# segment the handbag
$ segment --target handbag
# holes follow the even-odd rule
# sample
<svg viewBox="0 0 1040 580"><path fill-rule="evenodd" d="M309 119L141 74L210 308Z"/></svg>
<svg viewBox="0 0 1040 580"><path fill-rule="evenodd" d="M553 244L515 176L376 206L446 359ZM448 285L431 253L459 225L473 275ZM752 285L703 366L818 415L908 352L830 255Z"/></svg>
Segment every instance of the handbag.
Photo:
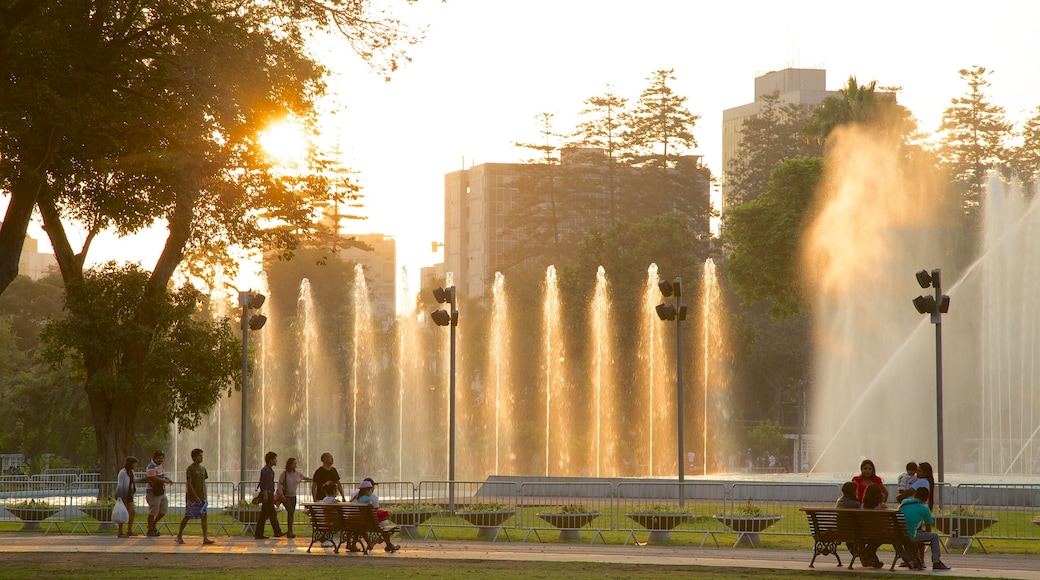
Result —
<svg viewBox="0 0 1040 580"><path fill-rule="evenodd" d="M129 513L122 498L117 498L116 502L113 508L111 518L114 523L125 524L129 522Z"/></svg>
<svg viewBox="0 0 1040 580"><path fill-rule="evenodd" d="M259 481L256 487L257 493L251 501L252 504L261 504L264 491L260 491L260 484Z"/></svg>
<svg viewBox="0 0 1040 580"><path fill-rule="evenodd" d="M282 492L275 492L273 499L273 503L275 507L280 507L283 502L284 498Z"/></svg>

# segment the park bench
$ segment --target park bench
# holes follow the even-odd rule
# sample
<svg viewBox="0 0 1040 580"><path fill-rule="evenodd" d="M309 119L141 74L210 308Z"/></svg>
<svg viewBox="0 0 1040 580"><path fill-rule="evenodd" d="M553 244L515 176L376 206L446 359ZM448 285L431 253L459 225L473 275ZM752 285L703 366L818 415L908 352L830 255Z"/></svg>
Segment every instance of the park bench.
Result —
<svg viewBox="0 0 1040 580"><path fill-rule="evenodd" d="M852 554L848 567L850 570L859 553L858 547L864 544L891 544L895 550L895 556L890 567L892 571L903 552L904 547L912 544L902 512L895 510L883 510L801 507L801 511L806 513L814 543L814 553L809 568L814 567L816 556L834 554L838 561L838 567L842 566L838 545L845 542L858 548Z"/></svg>
<svg viewBox="0 0 1040 580"><path fill-rule="evenodd" d="M308 553L314 543L332 542L336 554L345 543L349 551L359 551L367 555L374 546L383 543L386 551L396 551L400 546L391 543L391 536L400 530L399 526L380 527L374 506L370 504L362 504L351 502L339 502L335 503L304 503L303 506L310 519L312 532Z"/></svg>

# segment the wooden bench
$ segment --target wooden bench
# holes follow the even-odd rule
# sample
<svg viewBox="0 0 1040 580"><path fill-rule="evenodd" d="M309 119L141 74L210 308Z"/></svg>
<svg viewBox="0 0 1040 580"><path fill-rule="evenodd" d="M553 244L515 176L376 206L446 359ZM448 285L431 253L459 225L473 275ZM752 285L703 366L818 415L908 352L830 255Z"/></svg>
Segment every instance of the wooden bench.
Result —
<svg viewBox="0 0 1040 580"><path fill-rule="evenodd" d="M360 504L352 502L338 502L336 503L306 503L302 505L310 519L312 533L307 552L310 552L314 543L331 542L334 548L334 553L338 553L344 543L349 551L368 554L374 546L383 543L387 552L396 551L400 547L391 543L391 536L400 530L400 526L379 526L375 508L370 504Z"/></svg>
<svg viewBox="0 0 1040 580"><path fill-rule="evenodd" d="M838 561L838 567L842 566L838 545L844 542L857 547L847 567L852 570L853 564L864 544L880 545L890 544L894 547L895 555L889 570L894 569L906 546L912 545L903 514L897 510L882 510L802 507L801 511L806 513L814 542L814 555L809 567L814 567L816 556L834 554Z"/></svg>

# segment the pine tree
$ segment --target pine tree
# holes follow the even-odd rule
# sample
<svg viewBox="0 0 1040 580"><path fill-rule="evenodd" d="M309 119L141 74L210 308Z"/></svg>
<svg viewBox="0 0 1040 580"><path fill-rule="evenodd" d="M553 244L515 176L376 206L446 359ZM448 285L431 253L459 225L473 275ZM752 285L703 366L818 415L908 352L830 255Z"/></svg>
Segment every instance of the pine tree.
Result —
<svg viewBox="0 0 1040 580"><path fill-rule="evenodd" d="M968 90L964 96L951 99L952 106L944 112L940 129L942 136L939 152L943 164L955 182L959 183L963 193L963 204L965 212L971 216L977 215L987 171L993 169L1000 171L1006 170L1010 152L1006 144L1013 126L1006 120L1004 109L989 102L985 90L991 85L986 77L993 73L983 67L975 66L968 69L962 69L958 72L968 85Z"/></svg>
<svg viewBox="0 0 1040 580"><path fill-rule="evenodd" d="M1040 182L1040 105L1034 109L1032 116L1026 121L1020 134L1022 141L1021 145L1015 149L1013 157L1015 173L1022 183L1028 195L1033 195L1034 189Z"/></svg>
<svg viewBox="0 0 1040 580"><path fill-rule="evenodd" d="M604 150L607 157L606 172L608 201L608 219L611 225L616 223L617 217L616 207L618 182L616 168L616 160L620 147L620 138L623 117L628 99L615 95L608 85L607 92L600 96L591 97L585 101L587 107L579 113L584 120L578 124L574 137L578 139L575 144L582 147L592 147Z"/></svg>
<svg viewBox="0 0 1040 580"><path fill-rule="evenodd" d="M669 85L669 81L675 81L674 69L654 71L648 80L650 84L641 94L634 110L624 116L624 122L629 129L623 133L623 150L627 162L634 166L665 168L674 167L683 151L698 147L693 131L700 117L691 113L685 106L687 98L674 93Z"/></svg>

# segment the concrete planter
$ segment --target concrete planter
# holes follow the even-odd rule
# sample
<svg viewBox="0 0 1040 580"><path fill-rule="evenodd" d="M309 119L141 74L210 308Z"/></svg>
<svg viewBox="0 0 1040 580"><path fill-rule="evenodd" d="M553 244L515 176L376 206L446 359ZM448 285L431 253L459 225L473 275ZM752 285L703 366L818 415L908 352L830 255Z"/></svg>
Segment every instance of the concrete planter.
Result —
<svg viewBox="0 0 1040 580"><path fill-rule="evenodd" d="M479 527L477 537L497 537L499 529L506 520L515 515L516 510L495 510L493 511L458 511L456 514L471 524Z"/></svg>
<svg viewBox="0 0 1040 580"><path fill-rule="evenodd" d="M5 509L13 515L23 521L22 530L34 530L41 529L40 523L59 512L59 508L55 507L51 508L24 508L6 507Z"/></svg>
<svg viewBox="0 0 1040 580"><path fill-rule="evenodd" d="M753 547L757 545L760 541L759 532L763 531L780 520L783 516L775 515L752 516L730 515L714 515L715 519L731 530L739 534L734 547L743 543L748 543Z"/></svg>
<svg viewBox="0 0 1040 580"><path fill-rule="evenodd" d="M559 539L568 540L581 539L580 528L584 527L601 515L601 512L570 513L552 512L545 512L535 514L541 519L560 530Z"/></svg>
<svg viewBox="0 0 1040 580"><path fill-rule="evenodd" d="M671 540L670 531L686 522L692 518L692 514L686 513L667 513L647 512L641 513L638 512L625 514L630 518L643 527L650 531L648 542L665 542Z"/></svg>

